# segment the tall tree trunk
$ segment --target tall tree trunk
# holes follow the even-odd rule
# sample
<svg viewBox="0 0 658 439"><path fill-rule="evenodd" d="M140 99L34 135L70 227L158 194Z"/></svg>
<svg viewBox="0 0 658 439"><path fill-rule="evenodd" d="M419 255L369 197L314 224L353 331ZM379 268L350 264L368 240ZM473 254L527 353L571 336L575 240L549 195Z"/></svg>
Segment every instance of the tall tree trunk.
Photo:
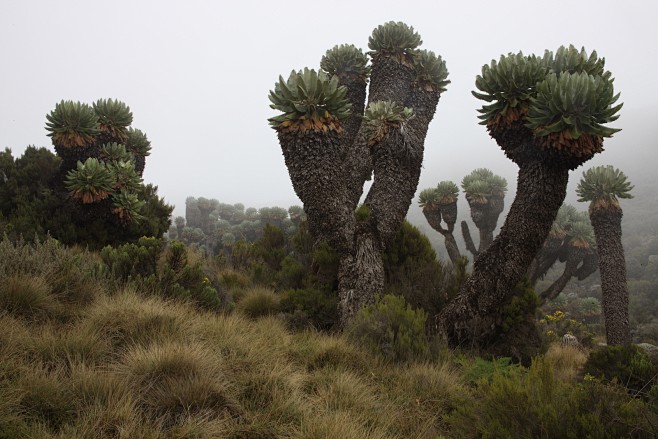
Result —
<svg viewBox="0 0 658 439"><path fill-rule="evenodd" d="M461 345L483 348L501 332L498 310L512 298L517 285L523 278L533 259L542 246L565 196L568 179L568 169L539 161L529 161L522 164L519 171L516 196L501 232L487 250L475 260L473 273L454 300L445 307L436 319L439 332L443 334L452 346Z"/></svg>
<svg viewBox="0 0 658 439"><path fill-rule="evenodd" d="M604 314L607 344L612 345L628 345L631 341L629 324L628 303L628 291L626 281L626 271L624 251L621 240L622 235L621 222L623 213L621 209L613 206L606 208L601 208L590 211L590 218L594 231L598 249Z"/></svg>
<svg viewBox="0 0 658 439"><path fill-rule="evenodd" d="M370 221L357 224L354 247L354 252L341 253L338 276L339 302L338 306L340 327L344 328L353 318L359 310L375 301L376 295L383 291L384 283L383 250Z"/></svg>
<svg viewBox="0 0 658 439"><path fill-rule="evenodd" d="M453 234L446 230L444 231L438 231L443 235L446 249L449 257L453 266L457 266L462 257Z"/></svg>

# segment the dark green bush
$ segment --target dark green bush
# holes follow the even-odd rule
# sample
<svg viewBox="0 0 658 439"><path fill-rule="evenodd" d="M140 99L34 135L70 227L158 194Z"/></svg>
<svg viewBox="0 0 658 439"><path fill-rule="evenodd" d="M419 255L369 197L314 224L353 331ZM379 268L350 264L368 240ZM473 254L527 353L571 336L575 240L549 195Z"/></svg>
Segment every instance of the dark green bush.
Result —
<svg viewBox="0 0 658 439"><path fill-rule="evenodd" d="M390 361L401 362L417 359L426 358L429 354L429 346L425 331L426 314L422 309L414 310L402 297L393 295L385 295L374 304L366 307L359 311L346 330L349 337Z"/></svg>
<svg viewBox="0 0 658 439"><path fill-rule="evenodd" d="M337 306L338 300L336 293L328 293L321 290L309 288L311 289L303 289L289 290L282 293L281 300L279 306L282 312L289 314L289 323L296 328L311 326L319 330L328 330L332 328L338 320Z"/></svg>
<svg viewBox="0 0 658 439"><path fill-rule="evenodd" d="M164 248L164 243L163 239L142 237L138 240L137 244L130 243L115 247L109 246L104 247L101 251L101 257L114 278L124 281L140 276L145 277L155 274L157 270L157 262Z"/></svg>
<svg viewBox="0 0 658 439"><path fill-rule="evenodd" d="M658 368L654 365L646 352L634 345L623 346L617 345L601 347L591 352L584 368L585 373L597 378L615 382L624 387L633 395L646 394L657 381Z"/></svg>

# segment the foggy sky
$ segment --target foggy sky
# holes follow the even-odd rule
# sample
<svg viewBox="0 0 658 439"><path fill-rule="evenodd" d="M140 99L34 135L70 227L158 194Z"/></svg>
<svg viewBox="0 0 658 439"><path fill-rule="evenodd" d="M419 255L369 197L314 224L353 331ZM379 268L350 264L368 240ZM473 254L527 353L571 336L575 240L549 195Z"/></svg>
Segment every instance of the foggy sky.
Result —
<svg viewBox="0 0 658 439"><path fill-rule="evenodd" d="M383 0L362 2L337 0L332 2L209 1L59 1L1 0L0 5L0 148L8 147L19 157L27 145L53 147L45 132L45 117L61 99L92 103L99 98L116 98L129 105L134 115L133 127L143 130L151 141L153 150L146 163L145 182L159 185L159 194L176 207L174 215L183 215L186 196L204 197L256 207L300 204L293 191L274 131L268 126L267 118L277 114L269 108L268 93L281 73L286 79L292 69L317 68L323 52L337 44L350 43L365 50L373 28L393 19L413 26L423 39L423 48L436 52L446 60L451 83L442 97L429 130L419 190L448 179L457 182L476 167L487 167L507 178L514 194L516 169L478 123L476 110L482 103L470 95L481 66L507 52L537 53L572 44L603 56L624 102L621 118L611 126L624 129L604 144L606 151L572 173L570 189L590 165L609 164L648 166L658 158L652 133L658 121L658 92L654 82L658 66L656 54L658 3L632 0L526 2L522 1L405 2Z"/></svg>

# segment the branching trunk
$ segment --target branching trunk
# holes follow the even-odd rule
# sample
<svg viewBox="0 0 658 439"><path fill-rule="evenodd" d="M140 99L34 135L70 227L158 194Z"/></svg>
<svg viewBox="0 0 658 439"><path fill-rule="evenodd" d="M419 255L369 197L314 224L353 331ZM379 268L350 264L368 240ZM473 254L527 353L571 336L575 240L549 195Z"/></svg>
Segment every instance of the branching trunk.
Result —
<svg viewBox="0 0 658 439"><path fill-rule="evenodd" d="M587 254L585 249L570 247L568 253L564 270L561 276L555 281L544 291L539 295L542 303L555 299L564 289L572 277L576 276L579 266Z"/></svg>
<svg viewBox="0 0 658 439"><path fill-rule="evenodd" d="M384 274L383 269L383 251L400 228L416 191L422 163L425 137L439 98L437 93L420 90L414 90L408 98L415 111L415 117L409 121L403 129L394 129L380 142L373 146L374 181L364 203L370 208L370 217L368 222L358 225L352 253L342 253L339 274L339 304L340 324L343 328L360 308L373 302L376 295L383 291Z"/></svg>
<svg viewBox="0 0 658 439"><path fill-rule="evenodd" d="M534 286L540 278L542 278L550 268L557 260L563 246L564 236L555 236L549 235L533 261L528 271L528 277L530 284Z"/></svg>
<svg viewBox="0 0 658 439"><path fill-rule="evenodd" d="M445 246L449 257L453 266L457 267L461 259L461 255L452 231L455 221L451 221L447 224L448 228L444 229L441 224L441 219L444 214L442 209L425 206L423 209L423 213L430 226L444 237ZM452 219L452 213L450 211L447 218Z"/></svg>
<svg viewBox="0 0 658 439"><path fill-rule="evenodd" d="M628 304L628 291L626 283L626 272L624 251L621 240L622 234L621 224L622 212L621 208L609 207L594 210L590 212L590 218L595 234L598 249L604 314L607 344L612 345L625 345L631 342L629 323Z"/></svg>
<svg viewBox="0 0 658 439"><path fill-rule="evenodd" d="M489 248L478 257L474 264L474 271L456 298L437 317L436 322L439 330L452 345L462 345L478 347L484 347L500 333L499 308L510 300L518 283L522 280L531 262L541 247L550 230L556 215L565 197L569 170L538 161L531 161L520 166L518 178L517 193L505 223L500 233Z"/></svg>

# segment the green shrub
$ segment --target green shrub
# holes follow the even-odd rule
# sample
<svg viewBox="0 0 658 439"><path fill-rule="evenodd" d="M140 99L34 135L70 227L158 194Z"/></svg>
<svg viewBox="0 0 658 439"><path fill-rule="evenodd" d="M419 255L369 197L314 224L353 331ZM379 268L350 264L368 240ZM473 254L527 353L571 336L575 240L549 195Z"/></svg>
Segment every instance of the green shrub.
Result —
<svg viewBox="0 0 658 439"><path fill-rule="evenodd" d="M658 382L656 378L658 371L646 352L634 345L623 346L617 345L601 347L591 352L584 368L585 373L597 378L615 382L624 387L633 395L640 394L646 394L654 383Z"/></svg>
<svg viewBox="0 0 658 439"><path fill-rule="evenodd" d="M332 328L338 320L337 306L338 300L336 293L327 293L317 289L298 289L296 290L289 290L283 293L281 298L279 310L289 315L289 323L296 328L300 328L311 326L319 330L328 330Z"/></svg>
<svg viewBox="0 0 658 439"><path fill-rule="evenodd" d="M137 244L131 243L118 246L117 247L107 246L102 249L100 254L102 259L114 277L123 281L140 276L146 277L156 273L158 259L164 247L164 243L162 239L142 237Z"/></svg>
<svg viewBox="0 0 658 439"><path fill-rule="evenodd" d="M385 295L374 304L366 307L359 311L347 329L348 336L362 344L367 348L381 355L387 360L401 362L419 358L425 358L429 353L429 345L424 329L427 316L423 310L414 310L401 296Z"/></svg>
<svg viewBox="0 0 658 439"><path fill-rule="evenodd" d="M462 374L465 381L473 385L477 384L482 380L490 382L495 375L509 376L515 374L521 373L524 369L517 364L513 364L511 357L502 357L489 360L478 357L459 357L456 361L462 368Z"/></svg>
<svg viewBox="0 0 658 439"><path fill-rule="evenodd" d="M242 299L237 304L236 309L251 318L256 318L275 314L279 312L279 297L271 289L258 287L247 291Z"/></svg>
<svg viewBox="0 0 658 439"><path fill-rule="evenodd" d="M590 379L577 385L568 384L556 378L550 362L542 357L536 357L527 372L508 374L496 371L490 380L480 380L470 400L456 407L455 411L445 419L452 428L453 437L520 438L539 437L543 438L624 437L651 437L658 419L647 413L647 406L639 400L632 398L616 386L611 386Z"/></svg>

